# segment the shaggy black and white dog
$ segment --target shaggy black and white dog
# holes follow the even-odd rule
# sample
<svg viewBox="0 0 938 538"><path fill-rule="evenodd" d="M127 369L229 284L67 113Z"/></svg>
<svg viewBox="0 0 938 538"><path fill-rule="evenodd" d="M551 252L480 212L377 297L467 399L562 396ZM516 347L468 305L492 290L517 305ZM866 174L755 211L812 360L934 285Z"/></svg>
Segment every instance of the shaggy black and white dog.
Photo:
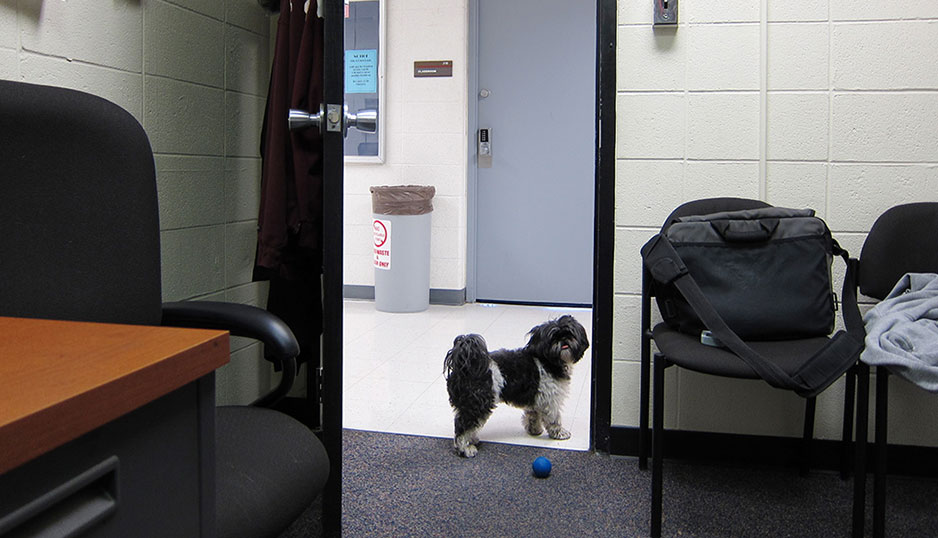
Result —
<svg viewBox="0 0 938 538"><path fill-rule="evenodd" d="M530 329L528 343L523 348L512 350L500 349L490 353L482 336L475 334L461 335L456 338L444 361L444 367L450 403L455 411L455 427L454 446L461 455L471 458L477 454L478 433L499 401L524 409L523 424L529 435L538 436L546 429L551 439L568 439L571 433L561 426L561 407L568 392L573 364L580 360L589 345L584 327L569 314Z"/></svg>

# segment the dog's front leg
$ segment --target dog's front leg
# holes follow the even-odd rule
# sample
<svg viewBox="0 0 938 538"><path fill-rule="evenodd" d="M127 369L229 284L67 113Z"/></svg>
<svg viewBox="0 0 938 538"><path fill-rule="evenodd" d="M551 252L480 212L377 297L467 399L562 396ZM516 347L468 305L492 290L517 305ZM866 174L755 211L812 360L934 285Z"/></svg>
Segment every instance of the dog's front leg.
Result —
<svg viewBox="0 0 938 538"><path fill-rule="evenodd" d="M533 436L540 436L544 431L540 414L536 409L529 409L525 409L523 417L523 424L527 433Z"/></svg>
<svg viewBox="0 0 938 538"><path fill-rule="evenodd" d="M542 417L546 427L548 435L551 439L562 440L570 439L571 435L569 431L562 427L561 422L560 409L548 408L542 412Z"/></svg>
<svg viewBox="0 0 938 538"><path fill-rule="evenodd" d="M470 458L474 457L478 451L476 444L478 443L478 437L472 433L465 433L454 438L454 447L459 454L465 457Z"/></svg>
<svg viewBox="0 0 938 538"><path fill-rule="evenodd" d="M561 440L565 440L571 438L571 433L567 430L561 426L559 422L556 423L548 424L547 428L548 434L551 439Z"/></svg>

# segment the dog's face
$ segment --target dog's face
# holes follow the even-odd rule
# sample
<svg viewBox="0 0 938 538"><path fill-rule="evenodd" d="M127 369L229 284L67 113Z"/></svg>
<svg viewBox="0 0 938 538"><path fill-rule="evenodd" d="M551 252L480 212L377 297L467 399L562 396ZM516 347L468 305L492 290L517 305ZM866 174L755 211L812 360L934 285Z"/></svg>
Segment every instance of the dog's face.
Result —
<svg viewBox="0 0 938 538"><path fill-rule="evenodd" d="M558 361L570 364L578 362L589 347L589 343L584 328L576 319L569 315L565 315L555 320L549 321L535 327L529 332L529 340L526 347L543 359Z"/></svg>

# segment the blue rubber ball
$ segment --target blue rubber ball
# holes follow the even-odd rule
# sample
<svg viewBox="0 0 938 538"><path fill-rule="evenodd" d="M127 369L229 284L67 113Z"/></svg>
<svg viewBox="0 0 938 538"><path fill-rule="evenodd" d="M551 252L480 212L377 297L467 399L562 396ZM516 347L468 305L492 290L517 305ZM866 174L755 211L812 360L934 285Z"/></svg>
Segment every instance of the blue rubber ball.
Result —
<svg viewBox="0 0 938 538"><path fill-rule="evenodd" d="M532 467L534 476L538 478L547 478L550 474L552 466L550 460L544 457L537 457L533 462Z"/></svg>

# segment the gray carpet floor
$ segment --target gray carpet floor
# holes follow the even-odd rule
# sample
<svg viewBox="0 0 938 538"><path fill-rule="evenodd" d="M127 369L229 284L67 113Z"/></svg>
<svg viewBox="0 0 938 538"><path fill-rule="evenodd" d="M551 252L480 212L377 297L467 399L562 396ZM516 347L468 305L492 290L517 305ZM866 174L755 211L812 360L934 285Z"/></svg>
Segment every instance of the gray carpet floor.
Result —
<svg viewBox="0 0 938 538"><path fill-rule="evenodd" d="M355 431L344 432L343 475L343 537L408 537L412 536L505 537L588 536L615 537L648 536L650 514L650 471L640 471L636 459L604 456L591 453L484 443L475 459L457 457L450 440ZM701 537L826 537L849 536L853 481L842 481L836 473L817 471L800 478L797 469L738 467L665 461L664 472L664 536ZM938 480L889 477L887 536L938 537ZM319 537L318 508L314 505L284 537ZM543 480L533 477L530 463L540 455L552 460L552 474ZM868 485L867 536L871 535L871 478Z"/></svg>

